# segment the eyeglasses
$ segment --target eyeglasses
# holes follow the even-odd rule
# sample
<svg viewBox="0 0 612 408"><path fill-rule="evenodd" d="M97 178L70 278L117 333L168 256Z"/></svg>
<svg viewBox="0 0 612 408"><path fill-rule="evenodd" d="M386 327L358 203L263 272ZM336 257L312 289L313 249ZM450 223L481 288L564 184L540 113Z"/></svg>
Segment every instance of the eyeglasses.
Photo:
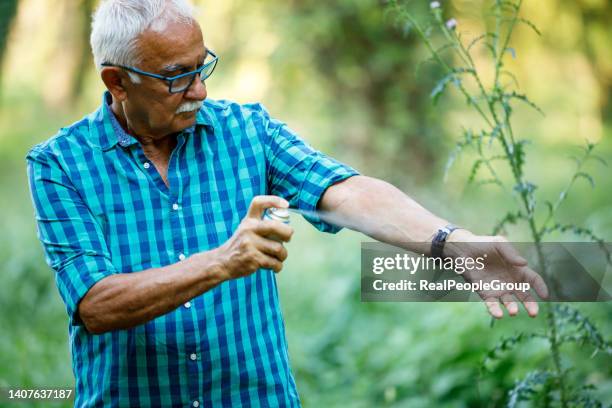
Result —
<svg viewBox="0 0 612 408"><path fill-rule="evenodd" d="M101 65L107 67L117 67L134 73L159 79L168 82L170 93L178 93L183 92L189 88L192 85L196 75L200 75L200 79L202 83L213 73L219 59L217 55L212 51L206 48L207 54L207 59L209 55L213 59L206 62L196 70L170 77L160 75L143 71L136 68L103 62Z"/></svg>

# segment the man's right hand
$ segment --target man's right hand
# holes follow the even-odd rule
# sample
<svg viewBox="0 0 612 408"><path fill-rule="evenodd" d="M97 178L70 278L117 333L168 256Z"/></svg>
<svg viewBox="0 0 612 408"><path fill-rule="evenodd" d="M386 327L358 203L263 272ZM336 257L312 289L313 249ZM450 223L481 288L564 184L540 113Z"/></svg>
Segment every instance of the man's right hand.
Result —
<svg viewBox="0 0 612 408"><path fill-rule="evenodd" d="M275 196L257 196L252 200L247 214L231 238L224 244L215 250L218 254L225 280L248 276L260 268L271 269L277 273L281 271L284 262L288 254L286 249L281 243L289 241L293 233L293 228L281 222L272 220L261 220L265 209L272 207L279 208L287 208L289 204L283 198ZM273 236L281 242L266 237Z"/></svg>

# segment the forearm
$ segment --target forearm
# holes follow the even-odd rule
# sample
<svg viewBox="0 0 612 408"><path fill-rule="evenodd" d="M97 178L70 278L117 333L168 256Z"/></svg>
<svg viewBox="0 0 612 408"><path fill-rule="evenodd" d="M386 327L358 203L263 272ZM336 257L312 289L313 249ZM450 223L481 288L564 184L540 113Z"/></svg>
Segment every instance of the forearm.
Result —
<svg viewBox="0 0 612 408"><path fill-rule="evenodd" d="M115 274L101 280L92 287L79 304L79 315L88 330L93 333L101 333L112 330L131 328L167 313L189 300L211 289L223 281L223 274L219 265L216 261L213 250L194 255L180 262L160 268L153 268L138 272Z"/></svg>
<svg viewBox="0 0 612 408"><path fill-rule="evenodd" d="M433 214L394 186L381 180L364 176L354 176L329 188L323 196L319 205L319 210L332 215L334 219L341 220L342 226L359 231L377 240L408 249L415 252L429 254L431 240L436 231L450 222Z"/></svg>

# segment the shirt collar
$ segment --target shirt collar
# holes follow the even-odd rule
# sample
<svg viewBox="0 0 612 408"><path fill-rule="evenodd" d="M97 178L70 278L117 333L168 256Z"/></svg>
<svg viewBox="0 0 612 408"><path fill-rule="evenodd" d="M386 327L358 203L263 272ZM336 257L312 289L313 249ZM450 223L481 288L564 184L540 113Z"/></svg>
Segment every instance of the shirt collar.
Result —
<svg viewBox="0 0 612 408"><path fill-rule="evenodd" d="M131 146L136 143L139 143L137 139L125 132L117 119L111 109L112 98L110 92L106 91L104 93L101 107L90 117L91 128L96 129L94 134L97 138L97 145L104 151L109 150L117 144L125 148ZM194 134L197 127L202 126L213 127L205 102L202 107L196 114L196 123L192 126L182 131L188 134Z"/></svg>

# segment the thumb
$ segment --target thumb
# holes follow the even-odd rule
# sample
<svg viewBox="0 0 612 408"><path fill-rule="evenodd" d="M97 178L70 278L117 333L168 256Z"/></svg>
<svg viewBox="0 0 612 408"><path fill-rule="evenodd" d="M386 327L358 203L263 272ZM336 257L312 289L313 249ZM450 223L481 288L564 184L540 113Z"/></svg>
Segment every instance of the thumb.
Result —
<svg viewBox="0 0 612 408"><path fill-rule="evenodd" d="M286 200L278 196L268 195L263 195L254 197L250 204L246 217L251 218L261 219L262 216L265 209L272 207L277 208L288 208L289 204Z"/></svg>

